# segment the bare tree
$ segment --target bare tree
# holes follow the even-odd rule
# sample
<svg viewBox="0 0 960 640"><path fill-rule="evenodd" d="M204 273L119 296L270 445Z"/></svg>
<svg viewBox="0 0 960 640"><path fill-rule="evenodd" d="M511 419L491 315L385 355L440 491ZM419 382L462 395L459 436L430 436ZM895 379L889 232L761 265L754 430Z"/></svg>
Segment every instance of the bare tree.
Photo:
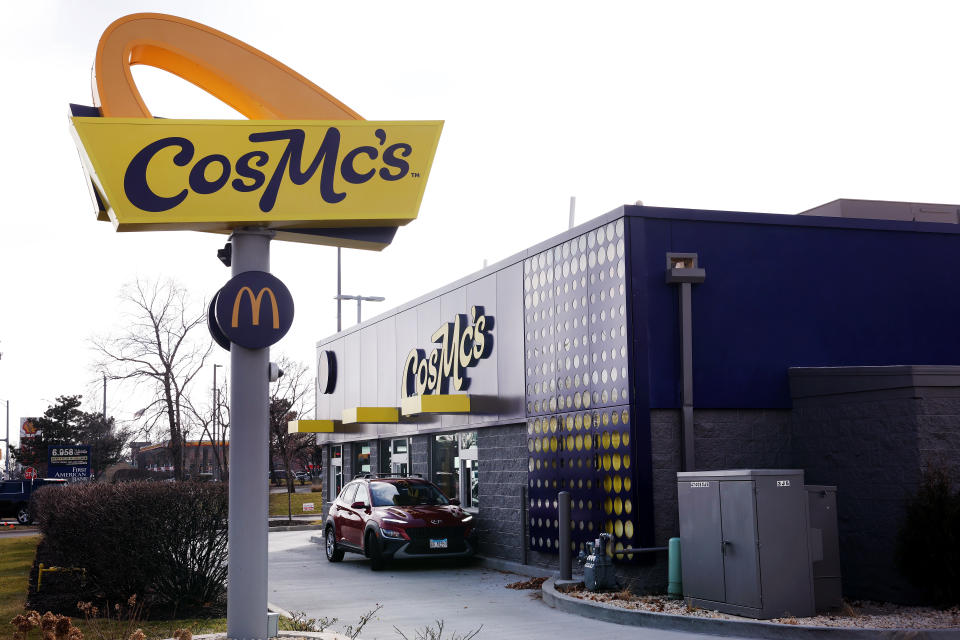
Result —
<svg viewBox="0 0 960 640"><path fill-rule="evenodd" d="M308 398L313 388L313 380L310 376L306 365L283 356L277 363L284 374L273 386L270 399L270 462L271 476L274 476L273 460L275 456L281 460L286 470L286 482L288 494L294 493L294 478L291 463L295 460L309 459L310 453L315 445L315 437L311 434L288 434L288 422L294 420L313 409L308 405Z"/></svg>
<svg viewBox="0 0 960 640"><path fill-rule="evenodd" d="M211 448L215 479L227 481L229 473L229 456L225 445L229 443L229 389L226 381L221 381L214 392L209 409L202 405L198 408L189 396L185 399L194 426L199 429L201 444L205 438L210 444Z"/></svg>
<svg viewBox="0 0 960 640"><path fill-rule="evenodd" d="M150 400L138 413L143 430L149 436L159 432L167 438L176 480L183 480L183 445L196 414L190 410L189 394L192 382L205 365L212 351L212 342L202 329L206 320L205 307L192 304L185 288L173 281L147 282L138 280L122 288L121 297L123 329L116 335L93 339L94 348L101 354L101 365L111 379L131 382L137 390L146 387Z"/></svg>

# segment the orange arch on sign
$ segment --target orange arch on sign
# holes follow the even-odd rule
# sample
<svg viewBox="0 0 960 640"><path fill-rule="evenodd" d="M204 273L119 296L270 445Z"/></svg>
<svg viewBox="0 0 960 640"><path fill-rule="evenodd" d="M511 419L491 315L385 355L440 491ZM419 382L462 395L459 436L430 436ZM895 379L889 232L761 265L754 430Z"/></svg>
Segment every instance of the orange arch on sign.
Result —
<svg viewBox="0 0 960 640"><path fill-rule="evenodd" d="M153 13L140 13L122 17L107 27L98 44L93 73L94 102L104 117L152 117L135 84L130 67L136 64L152 66L174 74L206 91L251 119L363 120L361 116L331 95L279 61L235 38L199 23L169 15Z"/></svg>

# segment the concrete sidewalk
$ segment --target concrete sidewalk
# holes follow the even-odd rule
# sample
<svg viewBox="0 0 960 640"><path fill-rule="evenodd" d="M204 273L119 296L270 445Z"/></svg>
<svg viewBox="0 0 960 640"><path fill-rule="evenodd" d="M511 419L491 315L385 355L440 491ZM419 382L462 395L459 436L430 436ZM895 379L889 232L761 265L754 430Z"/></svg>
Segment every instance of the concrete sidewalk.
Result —
<svg viewBox="0 0 960 640"><path fill-rule="evenodd" d="M360 633L363 640L400 639L394 625L412 639L416 631L439 619L445 621L445 637L453 632L462 634L483 625L477 640L555 640L559 638L604 638L624 640L628 637L655 640L702 640L718 636L631 627L586 618L549 607L540 599L540 591L520 591L504 588L509 583L526 580L525 576L472 566L465 567L447 563L393 563L381 572L371 572L369 561L349 552L341 563L327 563L322 546L308 541L315 531L273 532L269 537L269 601L289 611L301 611L314 618L335 616L339 621L329 631L342 631L346 625L355 625L360 617L379 603L384 606Z"/></svg>

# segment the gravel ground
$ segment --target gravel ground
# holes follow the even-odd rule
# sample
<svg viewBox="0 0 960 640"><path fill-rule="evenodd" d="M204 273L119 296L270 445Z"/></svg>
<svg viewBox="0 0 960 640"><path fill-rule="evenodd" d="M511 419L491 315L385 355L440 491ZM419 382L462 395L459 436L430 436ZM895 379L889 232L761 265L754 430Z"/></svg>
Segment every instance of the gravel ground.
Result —
<svg viewBox="0 0 960 640"><path fill-rule="evenodd" d="M960 608L956 607L944 611L928 607L915 607L865 601L844 602L841 610L828 615L799 618L794 617L773 619L767 622L795 625L833 627L892 629L923 629L960 628ZM581 588L566 592L570 596L625 608L676 615L735 620L744 620L742 617L699 608L688 609L683 600L673 600L660 596L635 596L626 592L612 593L592 593Z"/></svg>

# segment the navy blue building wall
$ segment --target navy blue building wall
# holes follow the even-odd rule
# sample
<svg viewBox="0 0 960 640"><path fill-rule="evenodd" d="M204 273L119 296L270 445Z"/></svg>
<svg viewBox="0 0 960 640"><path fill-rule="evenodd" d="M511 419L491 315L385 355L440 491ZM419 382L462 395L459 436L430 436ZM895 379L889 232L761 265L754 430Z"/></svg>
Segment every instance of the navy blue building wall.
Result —
<svg viewBox="0 0 960 640"><path fill-rule="evenodd" d="M706 408L790 408L788 367L915 364L960 364L958 321L960 317L960 229L955 225L667 209L626 206L630 239L635 398L642 403L648 383L650 408L675 408L681 404L677 285L665 284L666 252L696 252L707 279L693 288L694 405Z"/></svg>

